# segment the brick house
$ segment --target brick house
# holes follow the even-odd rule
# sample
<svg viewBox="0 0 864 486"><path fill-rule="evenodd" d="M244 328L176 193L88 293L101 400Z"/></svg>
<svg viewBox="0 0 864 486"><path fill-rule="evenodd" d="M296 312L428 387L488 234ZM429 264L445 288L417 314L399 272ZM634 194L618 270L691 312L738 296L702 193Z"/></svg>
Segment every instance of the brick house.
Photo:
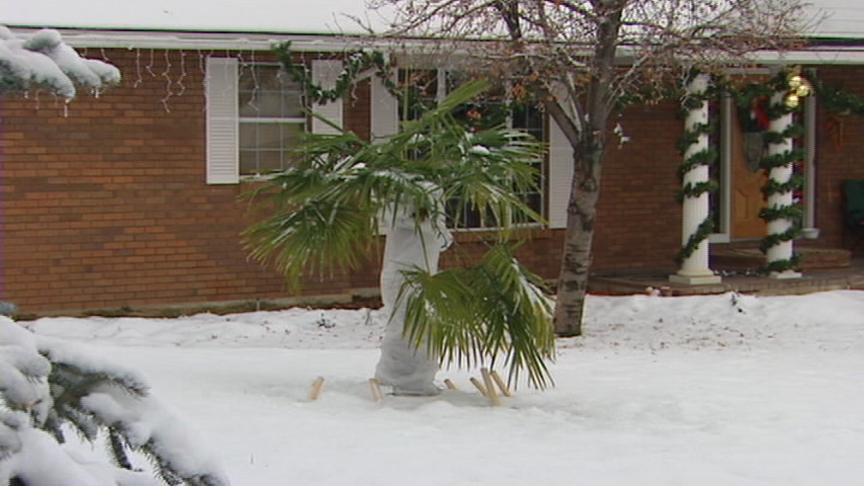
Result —
<svg viewBox="0 0 864 486"><path fill-rule="evenodd" d="M299 60L325 85L342 69L338 54L351 46L350 38L304 32L309 28L259 33L280 19L270 19L260 28L227 32L205 21L192 28L144 18L139 28L98 18L88 25L34 14L0 19L21 33L43 25L59 27L66 41L90 57L107 59L123 72L123 83L98 96L81 95L69 105L42 94L0 97L0 301L13 301L25 312L293 298L280 275L247 259L238 235L249 221L241 194L253 184L257 173L283 166L284 150L302 131L325 132L329 127L302 114L302 92L279 76L269 49L274 40L291 40ZM675 145L684 128L675 102L628 108L619 120L631 142L610 148L604 167L593 270L600 272L653 270L673 273L681 236L681 208L674 199L680 184L675 172L681 160ZM808 246L835 247L843 245L841 181L864 178L864 166L857 156L864 151L864 119L824 111L812 97L804 109L806 159L802 165ZM719 244L759 238L766 228L754 217L761 205L760 178L741 154L742 135L731 100L723 99L711 105L722 127L717 136L722 155L717 174L721 187L714 200L719 231L710 240ZM543 190L535 202L549 221L520 249L522 261L544 277L555 278L559 266L570 172L570 150L558 128L542 114L519 125L532 130L550 146L543 170ZM848 16L827 25L821 34L832 39L786 55L786 63L803 65L810 76L864 97L864 32L849 30ZM398 128L398 105L375 77L361 82L347 99L316 108L325 116L364 137L385 136ZM377 255L371 255L365 269L307 279L303 295L336 298L372 292L377 286ZM458 232L459 253L445 253L444 264L454 264L482 250L482 231ZM318 32L330 32L327 21L318 19Z"/></svg>

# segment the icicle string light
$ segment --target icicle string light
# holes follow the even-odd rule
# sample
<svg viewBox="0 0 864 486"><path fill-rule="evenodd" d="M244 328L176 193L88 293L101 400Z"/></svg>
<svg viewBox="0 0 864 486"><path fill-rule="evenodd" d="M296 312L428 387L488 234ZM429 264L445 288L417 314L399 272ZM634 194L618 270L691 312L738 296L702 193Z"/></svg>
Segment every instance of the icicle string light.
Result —
<svg viewBox="0 0 864 486"><path fill-rule="evenodd" d="M173 96L172 91L172 81L170 75L170 70L172 66L170 60L169 52L167 49L164 51L165 67L165 71L161 75L166 81L166 95L160 100L164 108L166 113L170 113L170 108L168 102L169 99Z"/></svg>
<svg viewBox="0 0 864 486"><path fill-rule="evenodd" d="M205 67L205 56L202 50L198 50L199 60L199 70L200 70L203 88L205 93L207 92L208 73ZM202 103L202 112L206 113L207 109L207 102ZM207 56L208 57L213 55L212 49Z"/></svg>
<svg viewBox="0 0 864 486"><path fill-rule="evenodd" d="M134 88L138 88L143 82L143 80L140 60L141 56L141 52L140 49L136 49L136 59L135 61L137 78L133 85Z"/></svg>
<svg viewBox="0 0 864 486"><path fill-rule="evenodd" d="M238 61L238 80L243 78L244 70L248 69L248 66L243 56L242 52L238 52L236 57Z"/></svg>
<svg viewBox="0 0 864 486"><path fill-rule="evenodd" d="M185 65L186 52L181 50L180 55L180 75L176 83L179 88L175 96L181 96L186 92L186 87L183 83L184 78L187 76Z"/></svg>
<svg viewBox="0 0 864 486"><path fill-rule="evenodd" d="M149 73L151 77L156 77L156 75L152 68L153 68L154 62L154 49L151 48L150 51L149 63L147 65L145 69Z"/></svg>
<svg viewBox="0 0 864 486"><path fill-rule="evenodd" d="M202 75L202 80L206 75L205 62L205 58L204 54L202 50L198 50L198 62L199 70Z"/></svg>
<svg viewBox="0 0 864 486"><path fill-rule="evenodd" d="M224 70L224 76L223 74L224 79L223 88L221 95L224 98L228 96L231 91L231 83L232 81L229 74L227 70ZM230 58L231 55L229 50L225 50L225 57ZM238 77L239 79L239 72Z"/></svg>
<svg viewBox="0 0 864 486"><path fill-rule="evenodd" d="M251 61L250 70L252 78L253 84L253 88L251 96L248 105L253 108L257 112L261 112L256 102L259 88L259 85L256 72L255 60L254 55L254 50L251 53Z"/></svg>

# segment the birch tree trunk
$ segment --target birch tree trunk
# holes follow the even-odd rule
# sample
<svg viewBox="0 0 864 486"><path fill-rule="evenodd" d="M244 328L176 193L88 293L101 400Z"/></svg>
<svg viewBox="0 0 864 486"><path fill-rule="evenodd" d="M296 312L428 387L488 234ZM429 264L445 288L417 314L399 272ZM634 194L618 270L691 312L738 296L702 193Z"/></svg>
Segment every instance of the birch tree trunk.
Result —
<svg viewBox="0 0 864 486"><path fill-rule="evenodd" d="M585 301L592 258L592 244L596 214L596 206L599 196L600 172L603 149L602 145L587 151L574 150L574 163L575 167L567 210L567 224L564 243L562 263L558 281L557 300L554 320L557 333L561 336L581 336Z"/></svg>
<svg viewBox="0 0 864 486"><path fill-rule="evenodd" d="M590 72L594 73L590 80L584 104L584 117L576 114L569 119L571 130L564 130L573 148L574 158L574 171L567 211L567 224L559 279L554 323L557 333L562 336L581 336L590 265L592 260L592 244L596 213L596 206L599 196L601 170L606 141L607 122L612 110L614 94L615 62L623 8L625 3L621 0L600 0L594 4L599 18L596 42ZM559 119L561 115L554 111L549 113Z"/></svg>

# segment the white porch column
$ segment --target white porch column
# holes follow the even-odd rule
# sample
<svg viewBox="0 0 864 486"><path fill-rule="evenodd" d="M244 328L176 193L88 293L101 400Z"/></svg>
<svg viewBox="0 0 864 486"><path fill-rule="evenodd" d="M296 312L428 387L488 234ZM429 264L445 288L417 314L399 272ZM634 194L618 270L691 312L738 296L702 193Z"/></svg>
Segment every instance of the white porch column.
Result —
<svg viewBox="0 0 864 486"><path fill-rule="evenodd" d="M777 261L790 260L793 256L793 240L781 242L768 248L766 252L766 260L768 265ZM767 202L767 208L781 208L793 205L793 191L782 192L769 195ZM769 173L769 178L778 183L787 183L793 175L792 162L782 166L772 168ZM767 233L770 235L783 233L791 229L794 221L784 218L767 222ZM776 133L782 133L793 123L793 117L791 113L771 120L769 130ZM768 149L769 156L780 155L793 150L793 140L787 137L779 143L770 143ZM789 269L781 272L772 271L768 274L772 278L786 279L801 277L801 273ZM773 95L771 101L773 105L783 105L786 94L781 91Z"/></svg>
<svg viewBox="0 0 864 486"><path fill-rule="evenodd" d="M691 254L682 260L680 270L669 278L670 282L691 285L720 283L721 277L714 274L709 267L709 242L706 235ZM710 209L708 191L695 197L685 196L682 205L682 248L687 246L688 242L709 215ZM709 123L708 101L703 101L701 107L688 110L684 130L691 131L701 125ZM684 174L682 183L684 188L709 181L710 175L708 165L701 164L694 167ZM708 90L709 76L701 74L695 77L686 88L689 95L701 96ZM696 142L690 145L684 153L684 161L698 153L708 149L708 134L700 134Z"/></svg>

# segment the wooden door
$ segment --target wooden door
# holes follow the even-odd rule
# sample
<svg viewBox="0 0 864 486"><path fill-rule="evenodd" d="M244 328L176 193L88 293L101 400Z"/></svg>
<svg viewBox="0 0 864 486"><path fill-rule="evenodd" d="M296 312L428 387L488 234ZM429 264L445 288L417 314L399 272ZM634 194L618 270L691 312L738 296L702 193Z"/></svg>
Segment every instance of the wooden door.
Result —
<svg viewBox="0 0 864 486"><path fill-rule="evenodd" d="M730 155L731 175L731 210L730 227L732 239L749 239L762 238L766 233L766 223L759 217L759 213L764 204L761 188L766 183L766 177L758 167L758 162L762 152L762 141L759 134L748 134L743 132L739 123L737 110L733 109L730 117L731 125Z"/></svg>

